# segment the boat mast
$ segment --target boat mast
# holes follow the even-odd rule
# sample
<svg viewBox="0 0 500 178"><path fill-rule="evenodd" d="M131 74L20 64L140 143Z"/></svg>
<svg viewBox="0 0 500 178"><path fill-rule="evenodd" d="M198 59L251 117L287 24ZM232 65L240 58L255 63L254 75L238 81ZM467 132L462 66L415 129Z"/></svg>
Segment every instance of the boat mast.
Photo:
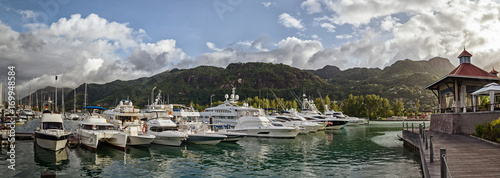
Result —
<svg viewBox="0 0 500 178"><path fill-rule="evenodd" d="M58 112L57 95L57 81L58 77L56 74L55 79L55 112Z"/></svg>
<svg viewBox="0 0 500 178"><path fill-rule="evenodd" d="M84 108L86 108L87 105L87 83L85 83L85 87L84 100ZM85 109L85 113L88 111Z"/></svg>
<svg viewBox="0 0 500 178"><path fill-rule="evenodd" d="M73 113L76 113L76 89L78 88L75 88L74 91L74 102Z"/></svg>

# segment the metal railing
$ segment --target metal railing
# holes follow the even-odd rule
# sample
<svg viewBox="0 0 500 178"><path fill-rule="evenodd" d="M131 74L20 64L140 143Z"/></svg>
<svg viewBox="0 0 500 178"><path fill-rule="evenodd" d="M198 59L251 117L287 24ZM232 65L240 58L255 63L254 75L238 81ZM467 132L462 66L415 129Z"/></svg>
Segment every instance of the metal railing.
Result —
<svg viewBox="0 0 500 178"><path fill-rule="evenodd" d="M491 108L492 104L488 103L489 104L481 105L470 106L460 107L450 107L438 109L434 109L433 108L432 113L456 113L457 110L460 114L461 113L464 111L464 108L466 112L474 112L474 108L476 111L477 112L484 112L491 111ZM500 111L500 103L495 103L493 104L494 108L494 111Z"/></svg>

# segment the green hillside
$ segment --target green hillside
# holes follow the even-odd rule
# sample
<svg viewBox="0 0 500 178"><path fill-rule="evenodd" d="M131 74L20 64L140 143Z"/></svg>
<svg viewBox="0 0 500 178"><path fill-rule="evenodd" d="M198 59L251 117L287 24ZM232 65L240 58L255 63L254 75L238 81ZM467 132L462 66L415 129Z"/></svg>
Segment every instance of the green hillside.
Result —
<svg viewBox="0 0 500 178"><path fill-rule="evenodd" d="M293 93L300 95L304 92L313 97L319 97L319 92L324 96L328 95L333 100L341 101L347 98L349 94L356 95L374 94L392 100L396 98L402 99L406 106L411 108L411 103L419 99L423 109L429 108L435 101L434 94L423 88L450 72L455 67L445 58L434 58L427 61L417 61L405 60L399 61L383 69L373 68L352 68L343 71L334 66L329 66L316 70L303 70L283 64L259 63L254 62L229 64L226 68L207 66L201 66L189 69L175 69L152 76L128 81L119 80L104 84L88 84L88 105L100 105L106 107L113 107L120 99L131 99L137 107L144 107L151 98L151 90L156 86L155 95L161 90L165 100L172 103L210 105L210 95L215 94L213 101L224 100L224 95L231 92L231 88L236 87L241 98L260 96L264 98L275 99L270 91L273 90L278 96L287 100L294 100ZM83 105L84 85L77 87L77 105L80 109ZM66 108L73 108L73 90L65 90L66 96Z"/></svg>

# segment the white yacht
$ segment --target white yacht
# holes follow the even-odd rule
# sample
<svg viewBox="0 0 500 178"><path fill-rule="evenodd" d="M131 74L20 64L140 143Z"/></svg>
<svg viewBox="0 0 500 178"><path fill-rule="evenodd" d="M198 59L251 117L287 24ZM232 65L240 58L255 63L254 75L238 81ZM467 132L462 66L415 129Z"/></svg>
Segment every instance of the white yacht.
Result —
<svg viewBox="0 0 500 178"><path fill-rule="evenodd" d="M265 115L264 110L251 107L246 103L239 107L237 104L239 97L235 92L236 88L233 88L230 96L226 94L224 103L215 107L207 108L204 112L200 112L200 119L206 122L227 124L235 128L227 130L230 132L237 132L246 133L248 136L263 137L294 138L300 131L300 129L296 127L278 126L274 126L270 120Z"/></svg>
<svg viewBox="0 0 500 178"><path fill-rule="evenodd" d="M324 115L318 110L313 102L308 100L305 95L303 95L302 110L302 111L299 115L310 121L320 123L324 125L325 125L325 130L337 130L343 128L349 121L344 119L340 119L329 116Z"/></svg>
<svg viewBox="0 0 500 178"><path fill-rule="evenodd" d="M134 146L149 146L153 141L155 137L154 135L147 134L145 125L143 125L141 120L144 116L140 113L140 109L135 109L131 100L122 100L114 109L110 110L106 110L104 113L109 123L113 124L114 128L121 131L125 132L128 136L127 141L127 145Z"/></svg>
<svg viewBox="0 0 500 178"><path fill-rule="evenodd" d="M339 112L332 110L328 110L328 108L325 112L325 115L328 116L340 119L344 119L348 121L349 121L347 125L350 126L363 124L365 120L354 117L349 117L345 115L341 112Z"/></svg>
<svg viewBox="0 0 500 178"><path fill-rule="evenodd" d="M65 148L68 141L68 137L70 134L70 132L64 130L63 120L60 114L55 114L48 110L43 112L40 122L40 126L35 133L35 137L37 145L43 148L56 151Z"/></svg>
<svg viewBox="0 0 500 178"><path fill-rule="evenodd" d="M123 132L114 129L114 127L112 124L108 123L106 119L94 110L105 110L106 108L99 107L95 106L88 106L84 109L92 109L95 111L90 114L84 117L84 119L78 123L80 127L76 131L77 136L80 143L85 146L89 148L93 151L96 151L98 146L100 142L104 142L109 144L112 146L121 150L125 150L127 141L127 134Z"/></svg>
<svg viewBox="0 0 500 178"><path fill-rule="evenodd" d="M262 115L249 117L242 117L238 119L238 123L233 129L229 129L229 131L245 133L249 136L257 137L280 138L294 138L300 133L301 129L297 127L281 126L273 125L271 121L265 116L262 110Z"/></svg>
<svg viewBox="0 0 500 178"><path fill-rule="evenodd" d="M172 114L173 118L177 123L179 130L187 134L188 138L184 141L187 143L203 144L214 145L219 143L223 140L227 138L227 136L223 134L219 134L215 133L209 129L208 124L198 121L199 116L200 118L200 113L194 110L194 108L190 107L189 108L183 105L168 105L174 108Z"/></svg>
<svg viewBox="0 0 500 178"><path fill-rule="evenodd" d="M293 109L289 111L284 111L271 114L271 115L267 117L272 121L273 121L273 124L279 123L285 126L298 127L303 128L300 133L313 133L319 130L325 129L325 125L318 123L309 121L302 117L298 115L297 114L297 110Z"/></svg>
<svg viewBox="0 0 500 178"><path fill-rule="evenodd" d="M163 145L174 146L179 146L189 137L186 133L178 131L177 125L171 120L166 110L148 110L149 116L150 116L146 124L146 133L155 136L155 137L152 143Z"/></svg>

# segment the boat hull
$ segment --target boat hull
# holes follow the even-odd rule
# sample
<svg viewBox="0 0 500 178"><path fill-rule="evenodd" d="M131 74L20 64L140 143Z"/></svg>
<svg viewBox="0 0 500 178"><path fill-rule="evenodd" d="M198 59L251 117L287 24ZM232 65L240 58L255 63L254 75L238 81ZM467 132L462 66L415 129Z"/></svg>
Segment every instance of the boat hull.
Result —
<svg viewBox="0 0 500 178"><path fill-rule="evenodd" d="M185 134L180 132L172 131L164 131L162 132L147 132L150 134L154 135L155 137L152 143L161 145L174 146L180 146L184 140L188 137L187 134Z"/></svg>
<svg viewBox="0 0 500 178"><path fill-rule="evenodd" d="M110 144L111 146L116 148L120 150L126 150L127 136L125 133L116 131L103 131L99 132L85 131L80 130L76 132L78 136L81 144L87 147L93 151L96 151L98 146L99 146L100 142L104 142Z"/></svg>
<svg viewBox="0 0 500 178"><path fill-rule="evenodd" d="M134 146L149 146L155 138L155 136L151 135L145 135L131 136L129 135L127 139L127 145Z"/></svg>
<svg viewBox="0 0 500 178"><path fill-rule="evenodd" d="M248 135L246 136L257 137L276 138L294 138L298 135L300 131L299 129L291 128L275 128L271 129L265 128L248 128L244 129L234 129L231 131L245 133Z"/></svg>
<svg viewBox="0 0 500 178"><path fill-rule="evenodd" d="M226 138L228 137L224 135L214 134L188 134L188 138L183 142L190 143L208 145L215 145L219 143Z"/></svg>
<svg viewBox="0 0 500 178"><path fill-rule="evenodd" d="M39 132L35 132L35 137L37 145L43 148L56 151L65 148L67 143L69 134L57 135L43 133Z"/></svg>

